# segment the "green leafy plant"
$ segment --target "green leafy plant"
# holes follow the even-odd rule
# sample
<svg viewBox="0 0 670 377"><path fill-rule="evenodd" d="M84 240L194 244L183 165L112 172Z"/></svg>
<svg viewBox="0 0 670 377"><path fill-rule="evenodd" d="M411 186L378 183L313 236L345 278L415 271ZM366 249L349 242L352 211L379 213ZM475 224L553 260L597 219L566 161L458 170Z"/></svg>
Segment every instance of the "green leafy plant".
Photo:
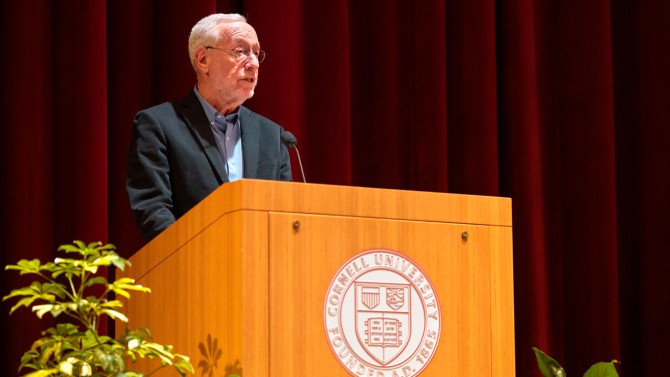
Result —
<svg viewBox="0 0 670 377"><path fill-rule="evenodd" d="M544 377L566 377L566 374L564 370L558 362L537 348L533 347L538 365L541 372ZM600 362L593 365L584 373L583 377L617 377L619 376L615 365L618 361L614 360L610 362Z"/></svg>
<svg viewBox="0 0 670 377"><path fill-rule="evenodd" d="M173 346L154 343L148 329L128 330L118 339L101 334L99 330L102 316L127 322L128 318L118 310L123 306L121 301L109 298L110 293L130 299L130 291L150 292L149 288L136 284L131 278L120 278L111 283L97 272L100 268L113 266L121 270L130 265L129 261L119 256L111 244L92 243L88 244L75 240L73 244L59 246L58 251L70 254L77 254L78 258L58 258L43 265L38 259L20 261L15 265L9 265L4 269L19 271L20 275L36 275L39 279L28 286L13 290L2 300L19 299L11 309L10 314L22 307L30 307L40 320L48 313L55 318L59 317L67 319L42 332L42 337L36 340L29 351L23 355L19 369L33 369L25 377L70 376L113 377L141 377L142 373L126 369L126 360L134 362L139 358L159 359L163 367L172 366L183 376L188 372L195 374L188 357L172 352Z"/></svg>

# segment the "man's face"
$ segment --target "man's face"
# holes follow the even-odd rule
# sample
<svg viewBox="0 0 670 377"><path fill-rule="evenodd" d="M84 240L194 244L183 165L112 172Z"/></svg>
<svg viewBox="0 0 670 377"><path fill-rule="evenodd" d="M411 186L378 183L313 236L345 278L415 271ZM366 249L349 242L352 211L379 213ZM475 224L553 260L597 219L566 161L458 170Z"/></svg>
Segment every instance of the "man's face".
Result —
<svg viewBox="0 0 670 377"><path fill-rule="evenodd" d="M218 102L232 104L236 107L253 96L258 80L259 63L257 57L253 54L248 56L244 55L242 59L236 59L239 50L257 52L261 49L255 30L248 24L241 21L220 25L224 30L222 39L212 48L206 50L209 62L209 71L208 75L211 86L215 92Z"/></svg>

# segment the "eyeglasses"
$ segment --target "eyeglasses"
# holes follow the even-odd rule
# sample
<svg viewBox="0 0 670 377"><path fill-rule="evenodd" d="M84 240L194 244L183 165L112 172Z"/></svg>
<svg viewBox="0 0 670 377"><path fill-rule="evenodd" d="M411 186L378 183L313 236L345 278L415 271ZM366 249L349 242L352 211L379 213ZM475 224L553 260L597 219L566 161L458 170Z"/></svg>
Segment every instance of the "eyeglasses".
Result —
<svg viewBox="0 0 670 377"><path fill-rule="evenodd" d="M264 61L266 54L263 50L254 51L240 48L232 49L224 49L211 46L205 46L206 49L211 49L226 52L233 56L236 61L240 62L245 61L252 55L254 55L258 61L258 63L262 63Z"/></svg>

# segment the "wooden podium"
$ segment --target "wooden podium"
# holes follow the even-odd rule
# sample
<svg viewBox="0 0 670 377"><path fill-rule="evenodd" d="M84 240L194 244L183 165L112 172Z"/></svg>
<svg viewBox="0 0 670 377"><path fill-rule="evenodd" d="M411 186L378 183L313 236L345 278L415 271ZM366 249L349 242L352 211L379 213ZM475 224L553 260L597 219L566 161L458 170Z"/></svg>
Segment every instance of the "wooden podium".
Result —
<svg viewBox="0 0 670 377"><path fill-rule="evenodd" d="M133 265L122 274L153 290L150 294L135 293L125 308L131 328L148 327L156 342L175 345L175 352L189 355L198 375L221 377L236 373L245 377L342 376L406 377L411 376L515 376L511 199L505 198L252 180L244 180L224 185L130 258ZM381 274L392 274L401 284L384 283ZM172 368L164 368L153 376L178 375ZM158 363L144 366L146 372L158 367ZM118 335L126 324L116 323Z"/></svg>

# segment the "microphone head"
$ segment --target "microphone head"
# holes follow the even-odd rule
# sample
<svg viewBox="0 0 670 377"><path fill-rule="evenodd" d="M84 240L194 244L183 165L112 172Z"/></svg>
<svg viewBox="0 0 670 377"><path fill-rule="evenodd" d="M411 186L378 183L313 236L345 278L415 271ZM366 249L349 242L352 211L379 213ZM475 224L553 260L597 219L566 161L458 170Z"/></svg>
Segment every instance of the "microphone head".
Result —
<svg viewBox="0 0 670 377"><path fill-rule="evenodd" d="M293 147L297 144L297 140L293 134L289 131L283 131L280 137L282 142L288 146L289 147Z"/></svg>

